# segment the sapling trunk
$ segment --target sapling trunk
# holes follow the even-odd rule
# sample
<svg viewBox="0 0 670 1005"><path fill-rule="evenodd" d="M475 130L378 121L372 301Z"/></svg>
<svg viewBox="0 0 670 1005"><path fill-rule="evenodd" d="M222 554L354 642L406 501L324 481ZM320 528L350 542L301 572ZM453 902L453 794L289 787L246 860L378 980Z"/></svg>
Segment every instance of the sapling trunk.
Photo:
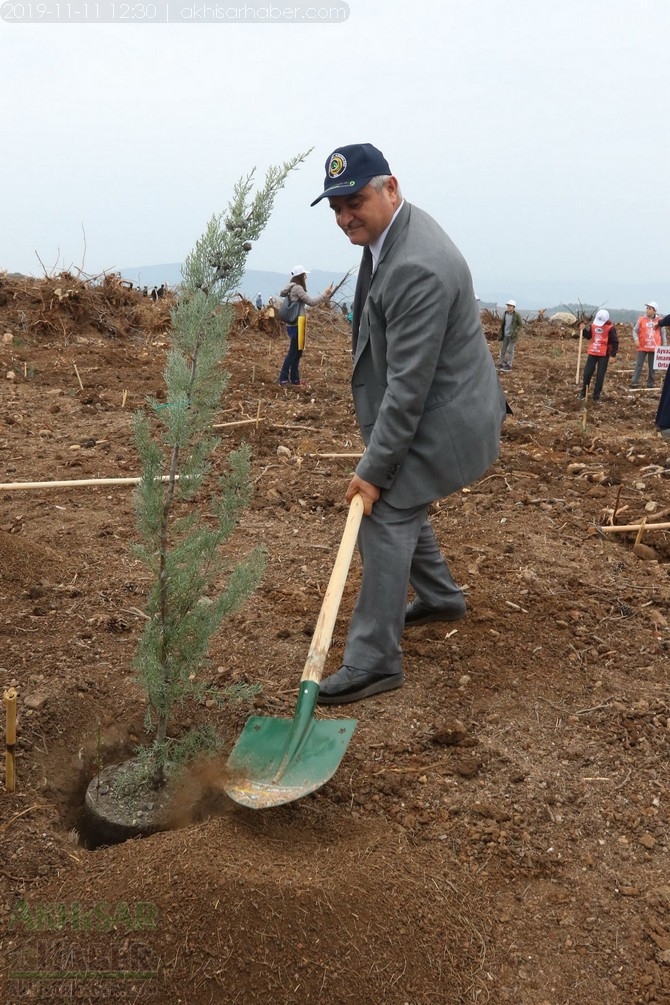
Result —
<svg viewBox="0 0 670 1005"><path fill-rule="evenodd" d="M179 446L174 445L171 453L169 473L162 516L160 540L160 571L159 575L160 587L161 652L160 661L162 672L162 684L161 691L164 697L158 708L158 717L156 733L156 745L158 750L164 750L167 738L167 730L170 708L166 698L170 686L171 676L169 639L167 634L169 609L167 563L170 521L175 492L179 462ZM157 787L165 782L165 764L163 758L158 758L152 781ZM192 358L190 392L196 373L197 349Z"/></svg>
<svg viewBox="0 0 670 1005"><path fill-rule="evenodd" d="M148 400L148 408L135 416L135 435L143 473L136 493L136 512L141 541L134 549L154 577L147 604L148 619L133 662L148 696L147 721L155 731L152 747L145 752L143 775L158 787L166 781L166 770L197 750L197 742L209 742L206 726L176 741L168 735L173 705L189 697L199 700L210 694L203 677L210 642L225 616L237 609L256 588L264 567L264 550L258 549L232 569L225 568L221 552L251 496L250 451L244 445L229 456L229 471L220 477L205 520L194 502L211 470L211 457L219 441L211 433L229 376L221 369L233 315L229 303L244 273L248 252L267 224L275 198L290 171L305 159L305 154L267 172L265 184L252 198L252 174L238 182L226 213L214 216L184 264L178 302L173 310L169 350L164 374L168 401ZM220 581L226 573L227 583L220 593Z"/></svg>

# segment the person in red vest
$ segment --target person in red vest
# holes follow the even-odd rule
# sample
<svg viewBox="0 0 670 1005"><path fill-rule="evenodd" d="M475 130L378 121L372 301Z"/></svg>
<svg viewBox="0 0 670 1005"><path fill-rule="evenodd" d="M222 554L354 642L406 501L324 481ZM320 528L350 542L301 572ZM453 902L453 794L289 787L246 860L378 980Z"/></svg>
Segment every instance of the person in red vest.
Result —
<svg viewBox="0 0 670 1005"><path fill-rule="evenodd" d="M637 388L646 358L648 368L647 387L654 387L654 356L656 347L662 344L666 345L665 332L657 325L658 313L658 304L653 301L645 303L645 314L638 319L633 330L633 338L637 351L636 362L630 388Z"/></svg>
<svg viewBox="0 0 670 1005"><path fill-rule="evenodd" d="M581 333L582 337L590 339L579 398L584 399L594 373L596 377L592 400L596 403L600 401L605 376L610 356L616 356L619 344L615 326L611 323L608 310L601 309L596 313L593 323L583 328Z"/></svg>

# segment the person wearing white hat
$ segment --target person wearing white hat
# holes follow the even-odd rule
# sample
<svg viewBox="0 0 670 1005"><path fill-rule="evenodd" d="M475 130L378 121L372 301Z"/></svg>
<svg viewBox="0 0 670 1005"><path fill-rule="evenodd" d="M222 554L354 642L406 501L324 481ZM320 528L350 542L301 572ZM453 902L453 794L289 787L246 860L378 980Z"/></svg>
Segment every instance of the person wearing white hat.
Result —
<svg viewBox="0 0 670 1005"><path fill-rule="evenodd" d="M507 300L506 307L500 326L499 339L501 343L500 356L496 367L502 371L510 371L512 367L516 342L523 326L523 320L520 314L516 309L517 305L515 300Z"/></svg>
<svg viewBox="0 0 670 1005"><path fill-rule="evenodd" d="M595 370L596 378L592 401L600 402L603 384L610 356L615 357L617 353L619 344L616 329L610 320L609 311L601 309L596 312L593 323L583 328L581 333L582 337L590 339L583 375L582 386L579 397L584 399Z"/></svg>
<svg viewBox="0 0 670 1005"><path fill-rule="evenodd" d="M304 347L306 315L305 306L316 306L328 300L333 290L332 284L319 296L312 298L306 293L306 277L309 273L301 264L291 270L289 282L280 292L281 297L288 296L292 303L298 301L300 305L298 318L295 324L287 324L286 328L289 341L289 348L282 365L278 381L281 386L307 387L300 379L299 367Z"/></svg>
<svg viewBox="0 0 670 1005"><path fill-rule="evenodd" d="M645 315L638 318L633 329L633 339L637 352L636 361L630 388L636 388L640 379L644 365L646 359L648 371L647 387L654 387L654 360L656 347L667 342L665 329L659 329L657 322L659 316L658 305L655 301L645 302Z"/></svg>

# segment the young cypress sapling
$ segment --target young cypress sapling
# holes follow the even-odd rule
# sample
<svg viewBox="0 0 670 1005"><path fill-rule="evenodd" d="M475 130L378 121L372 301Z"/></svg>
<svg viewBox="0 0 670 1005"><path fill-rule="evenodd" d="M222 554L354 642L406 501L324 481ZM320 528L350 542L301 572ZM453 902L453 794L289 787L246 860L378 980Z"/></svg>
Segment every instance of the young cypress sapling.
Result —
<svg viewBox="0 0 670 1005"><path fill-rule="evenodd" d="M250 498L250 450L244 445L229 456L229 469L220 479L206 513L198 509L199 493L211 471L213 453L219 441L210 433L229 378L222 368L233 315L230 299L243 277L247 255L267 224L277 194L288 174L306 158L307 152L267 171L264 185L252 195L253 172L238 181L226 212L213 216L183 266L179 300L171 315L170 347L165 368L166 402L148 398L148 410L136 413L134 427L142 474L136 494L136 513L141 542L134 550L155 577L147 602L148 619L133 663L148 696L147 723L156 730L152 746L143 752L141 775L163 785L168 767L182 763L200 746L213 740L206 730L187 735L178 743L168 738L168 722L176 702L203 697L205 689L197 677L206 664L210 641L226 615L238 609L258 585L264 566L264 552L259 547L233 568L228 568L221 553ZM227 576L225 589L217 596L210 596L223 575Z"/></svg>

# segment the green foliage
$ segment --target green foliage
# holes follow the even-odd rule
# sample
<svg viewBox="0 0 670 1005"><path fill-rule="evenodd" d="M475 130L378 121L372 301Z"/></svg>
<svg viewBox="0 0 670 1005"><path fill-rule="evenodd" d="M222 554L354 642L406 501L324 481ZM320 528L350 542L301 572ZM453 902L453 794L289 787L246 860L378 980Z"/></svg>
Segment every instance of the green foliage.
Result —
<svg viewBox="0 0 670 1005"><path fill-rule="evenodd" d="M211 218L203 235L196 243L194 250L187 256L182 272L184 286L190 290L216 291L216 295L224 301L237 289L245 270L246 256L251 249L251 242L258 239L270 218L275 196L282 187L288 174L305 160L310 150L279 166L270 167L266 173L265 184L252 196L254 172L238 181L234 187L233 196L226 211Z"/></svg>
<svg viewBox="0 0 670 1005"><path fill-rule="evenodd" d="M113 787L119 796L130 796L147 789L176 775L182 767L201 754L213 755L221 748L221 741L212 726L206 724L190 731L179 741L168 739L162 742L155 740L152 745L142 748L127 769L118 773ZM163 764L163 773L160 779L156 778L156 764Z"/></svg>
<svg viewBox="0 0 670 1005"><path fill-rule="evenodd" d="M238 609L259 584L266 560L262 547L231 568L221 553L251 497L250 450L244 445L228 457L228 470L216 479L216 489L205 510L196 508L205 482L212 474L212 457L220 441L211 432L229 377L222 366L233 313L228 301L243 275L248 252L268 222L276 194L287 176L308 155L302 154L279 167L269 168L264 185L252 196L253 172L236 184L227 212L214 216L184 264L180 303L172 310L171 344L164 371L166 402L148 399L147 410L136 414L133 427L143 474L135 495L137 524L142 541L133 550L155 577L147 602L148 619L133 664L148 695L147 721L157 725L154 744L144 753L155 785L164 782L167 765L181 760L181 750L191 750L188 736L178 746L167 738L167 724L174 706L188 698L202 699L203 683L197 679L207 665L208 647L226 615ZM201 751L204 735L201 730L195 747Z"/></svg>

